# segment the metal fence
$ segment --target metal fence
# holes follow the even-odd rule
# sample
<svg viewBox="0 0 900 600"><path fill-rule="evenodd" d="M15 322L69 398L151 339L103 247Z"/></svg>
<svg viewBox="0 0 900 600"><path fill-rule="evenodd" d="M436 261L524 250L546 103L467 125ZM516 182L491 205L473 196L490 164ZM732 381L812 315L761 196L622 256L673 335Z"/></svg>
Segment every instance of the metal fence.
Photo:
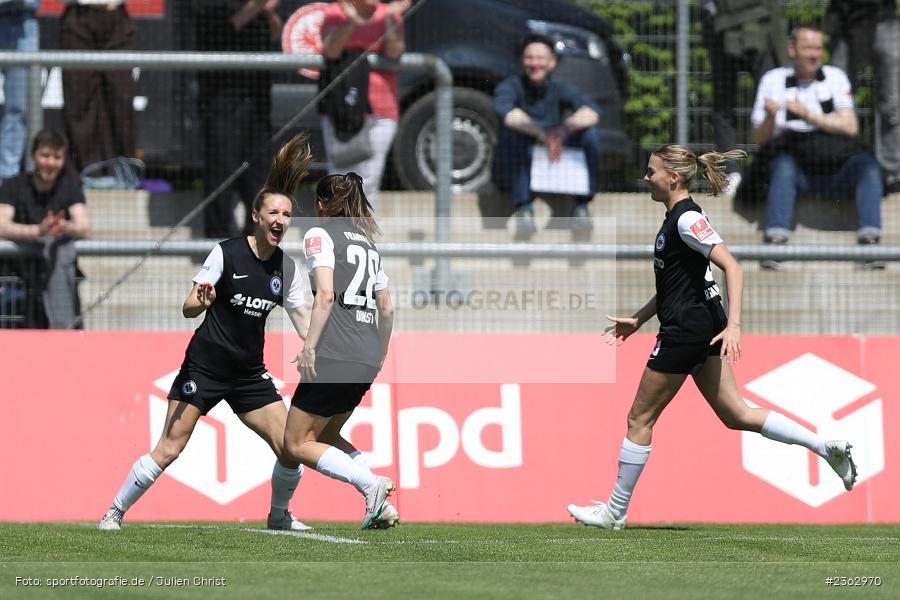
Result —
<svg viewBox="0 0 900 600"><path fill-rule="evenodd" d="M663 143L684 139L699 151L712 148L710 63L703 42L699 3L674 0L659 2L580 0L581 4L608 18L611 29L594 40L577 29L555 29L554 18L563 19L554 0L548 0L525 22L503 15L524 32L537 29L559 36L560 75L582 82L605 109L603 128L625 132L606 144L627 154L627 161L604 171L601 186L608 191L634 188L649 150ZM852 202L802 199L796 210L795 246L781 250L761 249L762 204L698 197L722 235L741 252L747 274L745 331L756 333L897 333L897 272L894 250L900 243L900 216L895 195L884 200L882 250L861 250L853 247L856 218ZM90 191L88 198L95 224L95 239L134 242L158 239L208 190L204 136L206 102L201 71L152 70L139 52L133 62L118 63L131 68L136 84L137 149L147 163L148 189L137 191ZM422 108L435 102L435 85L408 83L409 98L401 102L401 128L418 135L397 136L378 212L389 217L406 217L411 223L387 243L421 239L421 229L431 232L447 211L435 208L434 196L401 191L405 186L431 188L439 172L445 177L435 187L455 215L471 216L486 208L485 194L472 194L483 183L493 141L491 95L497 77L475 69L459 69L460 49L447 54L454 76L453 156L448 173L438 166L451 161L449 145L436 144L443 121ZM131 307L111 302L87 320L88 327L102 329L191 327L176 312L198 258L185 255L152 258L132 280ZM474 0L477 10L467 10L468 2L425 0L406 28L408 48L413 49L454 38L499 59L499 70L509 74L521 68L513 38L491 25L496 17L494 3ZM602 192L592 202L593 215L616 219L615 235L621 249L615 262L619 311L631 311L653 290L645 255L628 249L646 247L663 214L645 195ZM265 98L256 109L256 129L272 134L315 94L315 81L293 72L303 61L281 56L283 71L255 81L246 61L270 60L257 51L238 55L229 70L215 71L223 84L236 86L254 98ZM172 3L152 18L137 17L138 50L195 50L204 45L228 46L229 39L207 39L215 33L194 16L189 2ZM32 98L42 97L43 110L29 110L33 129L41 117L45 124L65 131L60 70L52 67L33 79ZM133 264L134 257L84 255L82 262L88 277L81 286L82 299L89 303ZM454 283L452 272L468 272L473 261L481 261L480 270L503 277L528 250L512 248L501 258L447 258L443 263L445 286ZM736 106L739 140L749 151L749 109L754 93L752 76L742 73ZM857 111L864 139L873 140L874 122L871 72L862 72ZM617 89L614 46L590 46L608 39L625 51L623 63L630 63L627 94L603 96L603 89ZM784 4L789 24L822 17L825 1ZM550 197L538 201L542 227L551 223L550 212L566 218L566 203ZM42 49L58 48L56 16L42 16ZM780 272L760 271L756 261L778 255L789 260ZM177 240L206 237L200 222L177 228ZM869 272L856 264L875 257L887 260L887 270ZM552 269L572 269L571 278L579 277L578 262L570 257L554 261ZM498 243L506 242L479 225L471 241ZM40 63L20 54L2 53L0 64ZM320 122L314 109L297 126L317 130ZM535 240L570 243L547 228ZM300 2L282 2L282 16L287 23ZM506 217L510 208L506 204L485 214ZM435 258L415 259L439 272ZM244 131L235 131L235 147L241 147ZM301 206L310 193L308 186L300 191ZM597 256L587 264L601 264L610 258ZM574 246L576 252L599 252ZM241 213L237 195L231 200ZM608 243L595 232L594 241ZM460 25L459 14L470 16Z"/></svg>

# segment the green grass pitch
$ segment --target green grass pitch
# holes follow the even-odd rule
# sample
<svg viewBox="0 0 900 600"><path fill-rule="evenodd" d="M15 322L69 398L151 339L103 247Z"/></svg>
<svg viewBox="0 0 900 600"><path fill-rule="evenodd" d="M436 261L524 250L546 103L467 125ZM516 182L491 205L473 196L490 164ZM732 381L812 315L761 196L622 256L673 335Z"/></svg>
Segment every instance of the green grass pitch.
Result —
<svg viewBox="0 0 900 600"><path fill-rule="evenodd" d="M262 523L126 523L120 532L100 532L87 523L41 524L0 524L0 598L280 598L409 598L438 599L625 598L638 600L660 598L900 598L900 526L708 525L635 526L618 533L575 525L404 524L388 531L361 531L352 523L314 523L315 531L299 533L266 532ZM828 578L846 578L847 586L827 585Z"/></svg>

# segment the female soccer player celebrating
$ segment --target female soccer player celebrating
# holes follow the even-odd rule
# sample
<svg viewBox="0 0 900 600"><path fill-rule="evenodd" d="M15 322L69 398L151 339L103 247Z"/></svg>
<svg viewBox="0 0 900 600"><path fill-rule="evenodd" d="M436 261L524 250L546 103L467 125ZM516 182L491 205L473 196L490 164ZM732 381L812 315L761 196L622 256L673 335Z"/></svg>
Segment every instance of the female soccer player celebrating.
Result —
<svg viewBox="0 0 900 600"><path fill-rule="evenodd" d="M627 509L633 490L650 453L653 426L689 375L721 421L729 428L757 432L770 439L785 443L802 445L825 459L841 478L847 491L852 489L856 476L856 467L850 454L851 445L845 441L827 441L776 411L749 407L741 397L729 362L741 358L740 321L743 272L688 191L699 172L709 180L714 196L728 184L721 167L724 161L745 156L743 151L704 154L698 157L688 148L678 145L665 145L651 155L644 179L650 186L652 200L665 204L667 216L655 239L654 264L657 294L631 317L609 318L615 323L606 330L612 340L622 343L654 315L658 315L660 326L657 341L643 374L627 419L627 434L620 448L618 476L613 491L606 503L597 502L592 506L568 505L568 511L578 522L606 529L619 530L625 527ZM725 273L728 297L728 316L724 311L718 289L710 270L710 260Z"/></svg>
<svg viewBox="0 0 900 600"><path fill-rule="evenodd" d="M293 210L293 194L312 157L305 135L298 135L279 150L267 181L254 200L252 218L255 227L252 235L229 239L216 245L195 277L193 287L182 307L183 316L192 318L206 312L206 317L190 340L182 366L170 390L168 412L160 439L152 452L141 457L134 463L112 505L99 524L102 530L118 530L125 513L184 449L198 420L224 398L243 422L269 444L277 458L272 477L272 507L268 519L269 529L301 530L310 528L291 516L287 506L302 474L302 467L294 460L285 456L282 443L287 411L263 362L263 350L266 318L275 306L282 304L301 338L305 337L308 325L307 293L295 260L285 257L279 246L290 224Z"/></svg>
<svg viewBox="0 0 900 600"><path fill-rule="evenodd" d="M339 432L368 389L383 365L392 331L393 308L386 275L373 237L380 233L364 191L362 177L352 172L345 175L330 175L319 181L316 191L316 204L321 226L312 228L305 235L305 252L314 299L309 330L299 362L302 378L294 395L284 434L284 446L288 456L328 476L354 485L365 498L366 506L363 529L393 526L400 516L386 500L394 487L390 479L373 474L357 451Z"/></svg>

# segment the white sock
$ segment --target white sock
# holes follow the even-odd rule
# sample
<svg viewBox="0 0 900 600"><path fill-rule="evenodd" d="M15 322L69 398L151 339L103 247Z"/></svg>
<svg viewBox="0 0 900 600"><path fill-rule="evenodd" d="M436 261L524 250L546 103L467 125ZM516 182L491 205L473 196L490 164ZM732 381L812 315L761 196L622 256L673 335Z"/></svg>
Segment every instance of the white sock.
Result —
<svg viewBox="0 0 900 600"><path fill-rule="evenodd" d="M125 481L113 502L114 506L123 512L127 511L146 491L163 471L148 454L140 457L133 465Z"/></svg>
<svg viewBox="0 0 900 600"><path fill-rule="evenodd" d="M349 455L334 447L329 447L321 456L316 465L316 471L338 480L350 483L361 493L369 486L376 482L376 476L366 469L357 464Z"/></svg>
<svg viewBox="0 0 900 600"><path fill-rule="evenodd" d="M827 456L825 448L825 441L813 432L778 412L770 410L761 430L761 435L769 439L788 444L797 444L805 447L823 458Z"/></svg>
<svg viewBox="0 0 900 600"><path fill-rule="evenodd" d="M276 461L273 470L271 481L272 490L271 503L271 511L273 515L278 511L284 511L288 509L288 505L303 474L303 467L302 465L295 469L288 469Z"/></svg>
<svg viewBox="0 0 900 600"><path fill-rule="evenodd" d="M625 515L636 483L649 457L651 446L643 446L636 444L625 438L622 443L619 459L617 480L613 491L608 501L608 506L615 519L622 519Z"/></svg>
<svg viewBox="0 0 900 600"><path fill-rule="evenodd" d="M357 465L369 472L372 473L371 469L364 454L358 450L356 450L348 454L353 460Z"/></svg>

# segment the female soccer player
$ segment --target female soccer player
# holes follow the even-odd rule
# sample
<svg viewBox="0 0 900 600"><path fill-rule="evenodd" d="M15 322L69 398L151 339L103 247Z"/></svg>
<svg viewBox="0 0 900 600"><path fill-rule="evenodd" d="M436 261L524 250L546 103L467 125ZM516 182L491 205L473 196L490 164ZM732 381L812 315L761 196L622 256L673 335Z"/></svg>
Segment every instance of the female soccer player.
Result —
<svg viewBox="0 0 900 600"><path fill-rule="evenodd" d="M621 530L626 526L626 513L633 490L650 452L653 425L689 375L721 421L729 428L757 432L770 439L785 443L802 445L825 459L841 478L847 491L853 488L857 473L847 441L827 441L776 411L749 407L742 399L729 363L741 358L740 320L743 279L742 270L689 192L698 172L709 180L714 195L718 195L728 183L721 167L724 161L746 156L743 151L704 154L698 157L687 147L666 144L651 155L644 179L650 186L652 200L665 204L666 218L655 240L654 265L656 280L656 295L631 317L609 317L615 323L607 329L611 342L622 343L654 315L658 315L660 326L657 341L643 374L627 419L627 433L620 450L618 475L613 492L606 503L597 502L592 506L568 505L568 511L578 522L606 529ZM718 288L711 274L710 261L725 272L728 297L728 316L724 312Z"/></svg>
<svg viewBox="0 0 900 600"><path fill-rule="evenodd" d="M362 525L363 529L390 527L400 518L387 499L394 487L390 479L373 474L349 442L340 436L340 430L359 403L383 365L392 331L393 308L386 275L373 237L380 233L364 191L362 177L352 172L345 175L329 175L319 181L316 191L316 204L321 226L312 228L305 235L305 252L314 298L309 329L299 361L302 378L294 395L284 434L284 447L288 456L328 476L354 485L365 498L366 510Z"/></svg>
<svg viewBox="0 0 900 600"><path fill-rule="evenodd" d="M305 135L298 135L279 150L267 181L254 200L252 218L255 227L252 235L229 239L216 245L193 280L194 284L181 310L186 318L193 318L206 311L207 316L195 332L187 348L184 361L168 395L169 407L162 434L154 450L135 462L99 527L104 530L118 530L125 513L184 449L199 418L209 412L221 399L225 399L241 420L269 444L277 458L272 477L272 508L267 520L269 529L301 530L310 528L292 516L287 506L303 472L299 463L284 455L282 440L288 412L263 362L263 350L266 318L274 307L282 304L301 338L305 337L308 326L307 293L295 260L285 257L279 246L290 224L293 208L293 194L312 157Z"/></svg>

